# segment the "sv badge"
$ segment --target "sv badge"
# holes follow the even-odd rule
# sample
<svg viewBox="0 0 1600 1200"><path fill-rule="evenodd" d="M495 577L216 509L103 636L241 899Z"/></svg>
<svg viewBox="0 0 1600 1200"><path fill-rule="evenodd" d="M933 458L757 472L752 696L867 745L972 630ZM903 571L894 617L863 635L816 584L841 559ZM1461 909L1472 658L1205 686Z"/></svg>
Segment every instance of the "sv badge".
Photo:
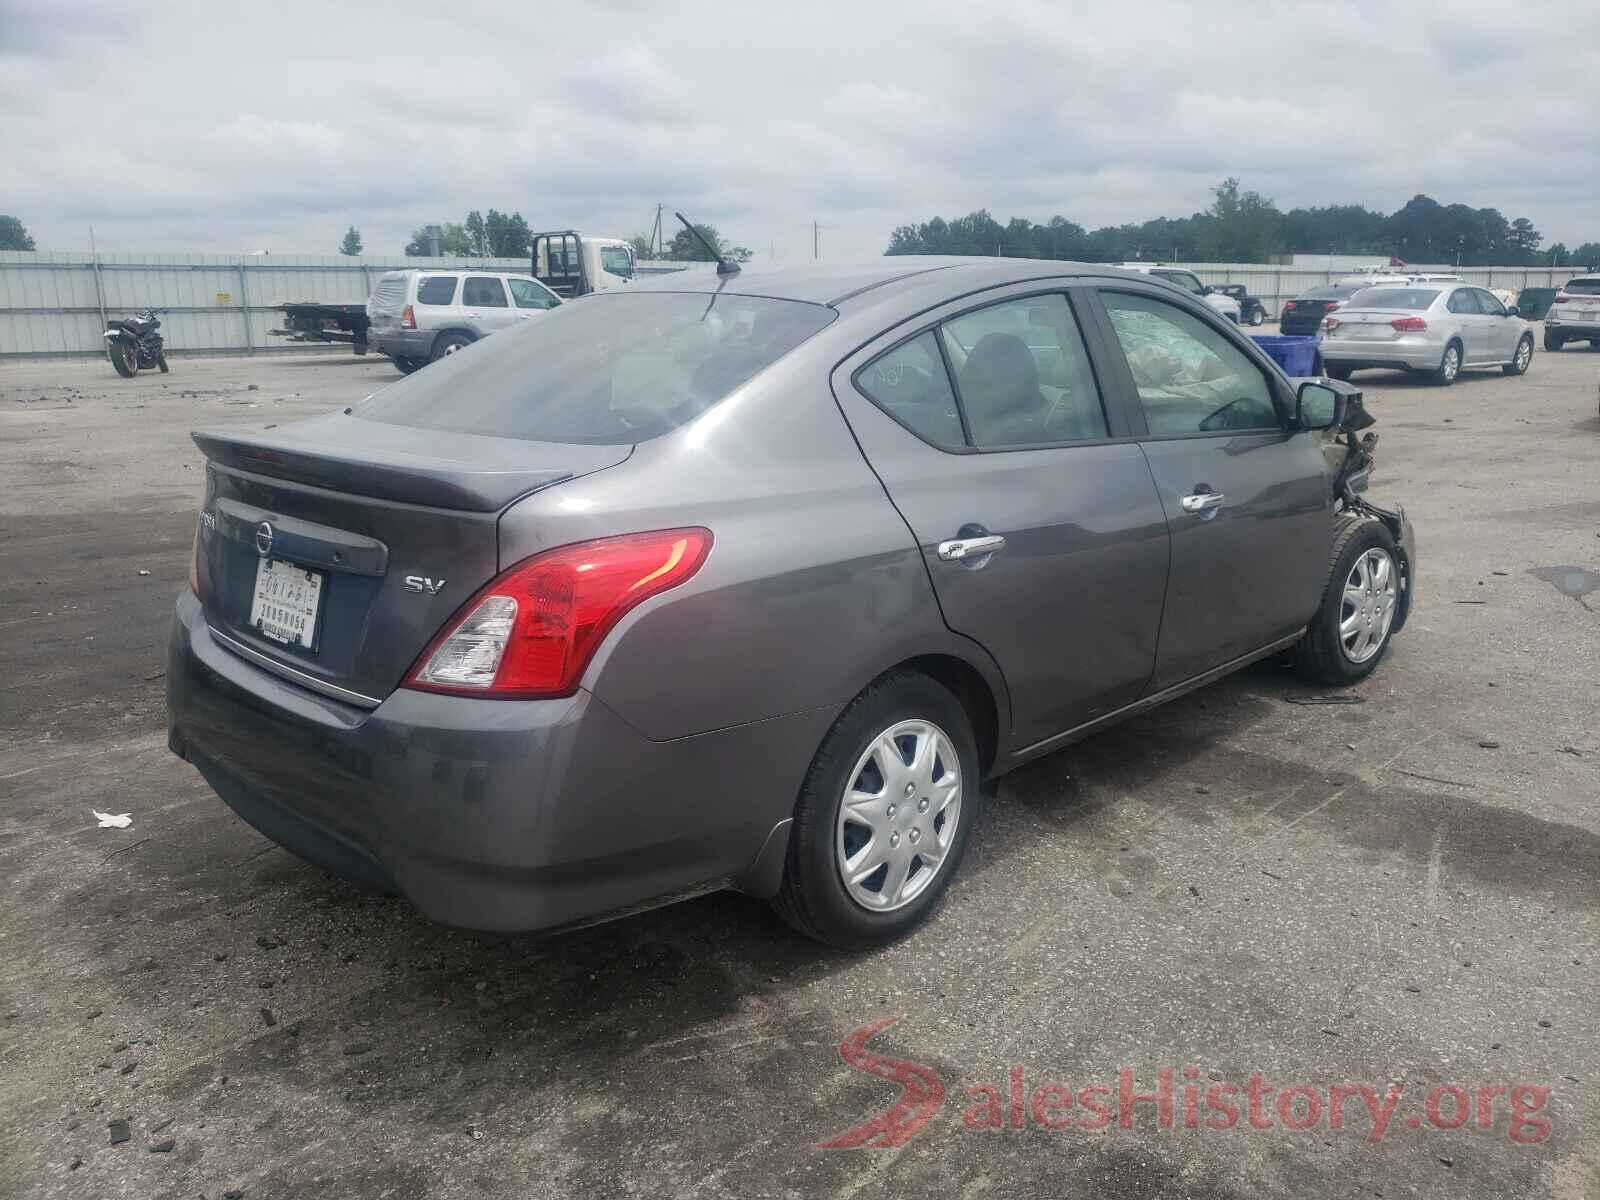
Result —
<svg viewBox="0 0 1600 1200"><path fill-rule="evenodd" d="M407 592L416 593L425 593L429 595L436 595L444 588L446 580L442 579L435 580L429 577L412 575L404 578L403 587Z"/></svg>

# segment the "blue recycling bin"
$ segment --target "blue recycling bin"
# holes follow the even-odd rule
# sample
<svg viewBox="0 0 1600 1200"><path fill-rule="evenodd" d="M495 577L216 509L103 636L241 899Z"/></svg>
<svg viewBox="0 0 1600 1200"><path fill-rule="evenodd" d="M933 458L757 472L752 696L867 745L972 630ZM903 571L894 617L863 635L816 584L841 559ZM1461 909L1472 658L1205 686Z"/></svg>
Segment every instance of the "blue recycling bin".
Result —
<svg viewBox="0 0 1600 1200"><path fill-rule="evenodd" d="M1319 337L1313 336L1258 335L1252 333L1251 337L1289 376L1310 376L1317 373Z"/></svg>

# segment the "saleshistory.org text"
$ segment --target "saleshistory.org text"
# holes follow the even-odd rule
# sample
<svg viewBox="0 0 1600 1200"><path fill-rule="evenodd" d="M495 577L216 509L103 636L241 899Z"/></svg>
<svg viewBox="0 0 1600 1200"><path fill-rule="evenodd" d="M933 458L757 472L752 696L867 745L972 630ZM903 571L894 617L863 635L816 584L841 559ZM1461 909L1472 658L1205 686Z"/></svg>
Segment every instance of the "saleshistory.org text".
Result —
<svg viewBox="0 0 1600 1200"><path fill-rule="evenodd" d="M1139 1071L1123 1066L1112 1081L1070 1085L1066 1082L1029 1082L1022 1066L1010 1066L1005 1083L976 1083L963 1088L961 1124L972 1131L1033 1127L1049 1130L1128 1128L1152 1124L1158 1128L1274 1130L1351 1129L1375 1144L1401 1128L1471 1129L1503 1134L1517 1144L1537 1144L1550 1136L1551 1122L1542 1114L1552 1089L1529 1083L1436 1084L1426 1091L1419 1114L1406 1104L1405 1084L1270 1085L1256 1072L1241 1083L1205 1078L1195 1065ZM852 1030L841 1042L840 1054L848 1065L900 1085L902 1096L881 1113L819 1144L824 1148L889 1147L906 1143L940 1111L948 1095L942 1077L925 1065L870 1053L865 1043L899 1018L889 1016Z"/></svg>

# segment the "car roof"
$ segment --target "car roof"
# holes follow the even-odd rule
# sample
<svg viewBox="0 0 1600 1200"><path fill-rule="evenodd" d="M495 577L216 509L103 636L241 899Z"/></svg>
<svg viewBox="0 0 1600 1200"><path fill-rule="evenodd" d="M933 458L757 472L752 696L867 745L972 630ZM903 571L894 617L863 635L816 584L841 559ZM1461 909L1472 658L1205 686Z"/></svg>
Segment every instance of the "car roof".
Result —
<svg viewBox="0 0 1600 1200"><path fill-rule="evenodd" d="M1047 259L1016 259L970 256L883 256L854 263L815 264L799 267L744 269L732 276L719 276L712 270L677 272L641 279L627 289L612 289L610 295L642 290L654 291L734 294L800 301L836 307L867 293L879 293L914 281L926 283L936 280L953 291L974 290L1033 279L1073 276L1127 277L1130 273L1107 265Z"/></svg>

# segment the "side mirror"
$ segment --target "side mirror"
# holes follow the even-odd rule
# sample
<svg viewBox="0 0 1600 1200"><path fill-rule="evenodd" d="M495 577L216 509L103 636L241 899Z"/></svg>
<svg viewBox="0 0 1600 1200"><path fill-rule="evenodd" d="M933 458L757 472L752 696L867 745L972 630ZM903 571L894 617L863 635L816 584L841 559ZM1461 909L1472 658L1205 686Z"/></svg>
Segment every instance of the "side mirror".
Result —
<svg viewBox="0 0 1600 1200"><path fill-rule="evenodd" d="M1348 404L1348 384L1342 388L1336 385L1336 381L1312 381L1301 382L1297 391L1296 421L1301 428L1307 430L1324 430L1341 425L1344 420ZM1359 399L1360 391L1354 392Z"/></svg>

